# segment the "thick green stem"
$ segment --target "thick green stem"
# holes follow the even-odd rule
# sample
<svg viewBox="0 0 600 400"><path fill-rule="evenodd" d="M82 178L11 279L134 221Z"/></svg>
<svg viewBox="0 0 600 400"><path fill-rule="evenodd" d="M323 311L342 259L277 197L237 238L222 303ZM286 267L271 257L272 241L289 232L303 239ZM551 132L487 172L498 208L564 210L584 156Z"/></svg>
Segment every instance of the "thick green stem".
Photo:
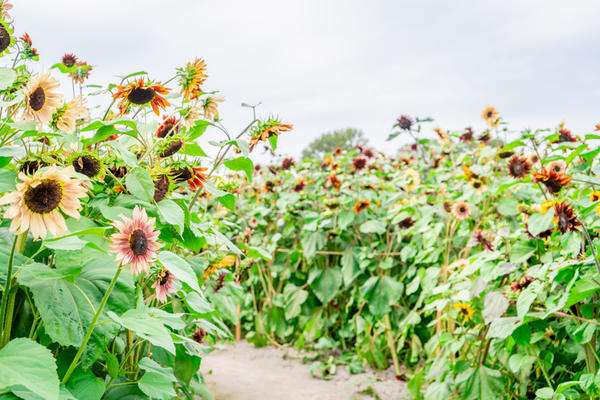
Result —
<svg viewBox="0 0 600 400"><path fill-rule="evenodd" d="M387 342L391 352L394 368L396 376L400 376L401 374L400 366L398 358L396 351L396 348L391 326L389 315L386 314L384 317L384 322L386 333Z"/></svg>
<svg viewBox="0 0 600 400"><path fill-rule="evenodd" d="M97 310L93 318L87 331L81 346L76 354L63 378L61 383L66 384L77 365L81 356L82 355L94 329L97 321L104 308L121 272L122 268L119 266L102 300L100 305Z"/></svg>

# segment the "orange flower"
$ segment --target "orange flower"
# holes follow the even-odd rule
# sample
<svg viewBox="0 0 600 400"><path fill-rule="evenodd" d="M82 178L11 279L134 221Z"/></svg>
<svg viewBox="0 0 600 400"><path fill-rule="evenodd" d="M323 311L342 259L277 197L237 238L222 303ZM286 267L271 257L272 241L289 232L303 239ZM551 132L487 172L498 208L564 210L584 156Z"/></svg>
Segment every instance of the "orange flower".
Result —
<svg viewBox="0 0 600 400"><path fill-rule="evenodd" d="M358 214L359 214L371 205L369 200L360 200L356 202L353 208L355 213Z"/></svg>
<svg viewBox="0 0 600 400"><path fill-rule="evenodd" d="M114 99L122 99L118 105L121 111L122 116L130 104L139 105L144 105L150 103L151 106L156 115L160 115L159 107L164 109L171 104L163 97L160 95L165 95L169 93L170 89L158 84L153 84L145 83L143 78L141 78L136 81L131 82L127 85L124 86L120 85L117 86L118 91L113 96Z"/></svg>
<svg viewBox="0 0 600 400"><path fill-rule="evenodd" d="M188 62L185 68L179 69L179 78L182 89L180 93L184 95L185 100L196 99L202 93L200 87L208 77L205 72L207 67L204 60L196 58L193 62Z"/></svg>
<svg viewBox="0 0 600 400"><path fill-rule="evenodd" d="M208 176L205 172L208 168L196 167L191 167L192 178L188 180L188 184L192 190L196 190L204 186L204 183L208 180Z"/></svg>
<svg viewBox="0 0 600 400"><path fill-rule="evenodd" d="M289 131L293 129L293 126L289 124L282 124L276 121L266 124L261 128L264 128L251 137L249 150L252 151L255 146L260 141L266 142L271 136L277 136L283 132Z"/></svg>
<svg viewBox="0 0 600 400"><path fill-rule="evenodd" d="M544 184L550 193L554 195L558 194L563 187L567 185L571 182L571 177L566 175L561 172L557 172L550 168L546 167L539 172L535 172L533 175L533 182L537 183L540 182Z"/></svg>
<svg viewBox="0 0 600 400"><path fill-rule="evenodd" d="M331 185L335 188L339 190L341 186L342 183L335 173L332 173L328 178L329 181Z"/></svg>

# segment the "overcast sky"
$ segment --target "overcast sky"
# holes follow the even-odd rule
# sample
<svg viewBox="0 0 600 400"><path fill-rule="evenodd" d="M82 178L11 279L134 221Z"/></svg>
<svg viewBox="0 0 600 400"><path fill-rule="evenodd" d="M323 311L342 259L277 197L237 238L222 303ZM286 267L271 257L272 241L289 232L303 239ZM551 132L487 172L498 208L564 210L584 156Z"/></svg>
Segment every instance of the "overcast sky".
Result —
<svg viewBox="0 0 600 400"><path fill-rule="evenodd" d="M600 25L598 21L600 1L494 1L254 0L250 1L202 0L12 0L17 35L28 31L41 55L39 67L50 67L67 51L95 66L89 83L104 84L117 75L146 69L152 79L167 80L176 69L197 56L207 60L209 77L204 89L219 90L227 99L220 112L231 132L242 128L251 118L250 112L239 104L261 102L260 115L272 113L295 126L293 133L280 138L280 152L295 155L322 132L350 126L363 129L372 146L387 151L395 149L384 141L398 115L432 116L443 129L459 129L470 125L481 131L480 111L488 104L495 105L513 129L532 127L554 127L563 120L578 135L591 132L600 119Z"/></svg>

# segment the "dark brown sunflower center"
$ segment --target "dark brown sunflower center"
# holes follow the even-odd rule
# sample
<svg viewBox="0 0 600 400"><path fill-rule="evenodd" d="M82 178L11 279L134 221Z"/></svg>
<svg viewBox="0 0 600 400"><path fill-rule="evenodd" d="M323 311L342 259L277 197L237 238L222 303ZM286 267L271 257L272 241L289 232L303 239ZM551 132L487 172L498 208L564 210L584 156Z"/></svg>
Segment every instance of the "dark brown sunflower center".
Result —
<svg viewBox="0 0 600 400"><path fill-rule="evenodd" d="M129 246L133 253L137 256L141 256L146 254L148 247L148 241L145 232L139 229L135 229L131 234L129 240Z"/></svg>
<svg viewBox="0 0 600 400"><path fill-rule="evenodd" d="M464 206L460 206L459 209L459 213L464 213L466 212L466 208Z"/></svg>
<svg viewBox="0 0 600 400"><path fill-rule="evenodd" d="M147 103L154 99L155 93L154 89L150 88L133 88L127 98L132 104L142 105Z"/></svg>
<svg viewBox="0 0 600 400"><path fill-rule="evenodd" d="M76 171L85 175L91 178L97 175L100 171L100 162L95 158L89 155L84 155L86 156L81 156L74 160L72 164L75 170Z"/></svg>
<svg viewBox="0 0 600 400"><path fill-rule="evenodd" d="M0 53L3 52L9 47L11 39L9 34L5 27L1 25L0 26Z"/></svg>
<svg viewBox="0 0 600 400"><path fill-rule="evenodd" d="M167 270L164 270L161 274L160 285L162 286L166 285L169 279L170 274L169 273Z"/></svg>
<svg viewBox="0 0 600 400"><path fill-rule="evenodd" d="M514 164L513 165L513 171L515 174L516 175L520 175L523 171L522 165L518 163Z"/></svg>
<svg viewBox="0 0 600 400"><path fill-rule="evenodd" d="M50 179L45 179L35 187L31 186L27 189L24 195L24 203L32 213L43 214L51 212L58 207L62 198L63 192L61 185L57 181Z"/></svg>
<svg viewBox="0 0 600 400"><path fill-rule="evenodd" d="M29 103L30 107L35 111L37 111L41 110L45 103L46 99L45 90L41 87L37 87L32 93L30 96Z"/></svg>
<svg viewBox="0 0 600 400"><path fill-rule="evenodd" d="M493 112L492 111L488 111L487 114L487 118L491 118L493 116Z"/></svg>

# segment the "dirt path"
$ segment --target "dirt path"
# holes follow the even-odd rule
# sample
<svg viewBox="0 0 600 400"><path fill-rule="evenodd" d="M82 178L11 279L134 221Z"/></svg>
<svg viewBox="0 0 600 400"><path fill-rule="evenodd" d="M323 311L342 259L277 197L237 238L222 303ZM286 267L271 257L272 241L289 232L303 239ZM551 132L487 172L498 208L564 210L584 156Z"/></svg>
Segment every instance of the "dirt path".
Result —
<svg viewBox="0 0 600 400"><path fill-rule="evenodd" d="M338 367L335 377L328 381L312 378L309 372L309 364L302 364L300 359L294 358L299 354L294 350L280 350L274 347L257 348L246 342L240 342L203 357L201 369L212 392L218 400L338 400L377 399L377 397L359 393L370 385L381 400L391 400L408 399L406 384L395 379L393 371L371 372L355 375L349 374L345 367Z"/></svg>

